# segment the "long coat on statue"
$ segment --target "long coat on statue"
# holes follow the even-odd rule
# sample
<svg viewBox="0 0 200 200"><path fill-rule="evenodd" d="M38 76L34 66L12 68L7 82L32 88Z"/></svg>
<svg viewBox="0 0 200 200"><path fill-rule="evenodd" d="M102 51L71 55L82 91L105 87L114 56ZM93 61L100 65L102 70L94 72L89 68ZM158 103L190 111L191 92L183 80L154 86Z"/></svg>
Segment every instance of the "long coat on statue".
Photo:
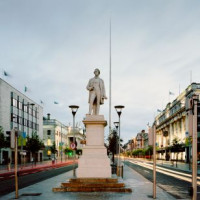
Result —
<svg viewBox="0 0 200 200"><path fill-rule="evenodd" d="M104 82L103 80L99 78L100 82L99 86L100 88L100 103L101 105L104 104L104 98L106 98L106 96ZM90 103L90 101L92 90L91 92L90 88L94 87L94 82L95 78L91 78L88 83L87 88L89 91L89 98L88 103Z"/></svg>

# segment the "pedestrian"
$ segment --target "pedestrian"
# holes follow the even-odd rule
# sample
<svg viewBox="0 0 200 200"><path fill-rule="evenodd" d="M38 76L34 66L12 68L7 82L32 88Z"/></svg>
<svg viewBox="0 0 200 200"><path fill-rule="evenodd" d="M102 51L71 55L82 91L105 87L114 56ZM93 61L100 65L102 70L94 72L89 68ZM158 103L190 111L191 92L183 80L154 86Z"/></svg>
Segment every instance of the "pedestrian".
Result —
<svg viewBox="0 0 200 200"><path fill-rule="evenodd" d="M52 157L52 166L55 162L54 157Z"/></svg>
<svg viewBox="0 0 200 200"><path fill-rule="evenodd" d="M11 167L10 165L12 164L10 163L11 161L9 157L8 159L8 164L7 162L8 166L8 171L10 171Z"/></svg>
<svg viewBox="0 0 200 200"><path fill-rule="evenodd" d="M31 158L32 167L33 169L33 164L34 160L32 156Z"/></svg>

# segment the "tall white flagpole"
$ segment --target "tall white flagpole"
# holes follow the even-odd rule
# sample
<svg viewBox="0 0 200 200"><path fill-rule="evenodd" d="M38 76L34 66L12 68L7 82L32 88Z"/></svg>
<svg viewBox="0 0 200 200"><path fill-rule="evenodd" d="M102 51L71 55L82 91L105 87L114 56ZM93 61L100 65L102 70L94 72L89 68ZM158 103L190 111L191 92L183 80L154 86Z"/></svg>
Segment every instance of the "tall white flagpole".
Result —
<svg viewBox="0 0 200 200"><path fill-rule="evenodd" d="M111 68L111 16L110 19L110 46L109 53L110 53L109 60L109 65L110 69L109 74L110 72L109 77L109 135L111 132L111 103L112 97L111 94L112 96L111 89L112 89L111 85L112 87L111 82L112 84L111 79L111 71L112 73Z"/></svg>

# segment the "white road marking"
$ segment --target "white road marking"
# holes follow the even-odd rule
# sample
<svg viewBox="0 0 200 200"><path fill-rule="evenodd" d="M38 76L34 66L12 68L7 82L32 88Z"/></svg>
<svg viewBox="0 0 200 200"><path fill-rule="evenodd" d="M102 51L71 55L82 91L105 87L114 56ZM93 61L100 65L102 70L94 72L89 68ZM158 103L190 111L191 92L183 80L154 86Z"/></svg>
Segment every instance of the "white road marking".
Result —
<svg viewBox="0 0 200 200"><path fill-rule="evenodd" d="M163 168L157 167L156 171L164 174L170 176L183 180L189 182L191 182L191 178L184 177L180 175L177 174L180 174L173 171L174 170L169 170L171 172L172 173L166 172L169 171L164 169L165 170L161 169ZM128 161L133 163L149 169L153 170L153 166L148 166L151 164L141 163L136 163L133 161ZM200 185L200 181L197 181L197 185ZM181 174L185 176L185 174L183 173Z"/></svg>
<svg viewBox="0 0 200 200"><path fill-rule="evenodd" d="M155 167L158 169L159 169L170 172L181 175L186 176L192 178L192 175L191 174L187 174L173 170L168 169L157 166ZM152 164L147 163L143 162L142 163L144 164L151 167L152 165L152 169L153 168ZM200 180L200 178L198 175L197 178L198 179ZM138 163L140 162L130 161L133 162Z"/></svg>

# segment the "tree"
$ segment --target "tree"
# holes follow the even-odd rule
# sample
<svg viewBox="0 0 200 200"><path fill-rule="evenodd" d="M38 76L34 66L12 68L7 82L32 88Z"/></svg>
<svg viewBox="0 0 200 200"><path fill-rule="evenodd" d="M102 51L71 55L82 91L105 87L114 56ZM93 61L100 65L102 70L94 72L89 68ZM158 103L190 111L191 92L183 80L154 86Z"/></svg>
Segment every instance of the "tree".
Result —
<svg viewBox="0 0 200 200"><path fill-rule="evenodd" d="M109 144L108 145L108 151L112 153L112 161L114 164L114 154L117 154L118 150L118 142L119 138L116 130L114 128L109 135L107 141L108 139Z"/></svg>
<svg viewBox="0 0 200 200"><path fill-rule="evenodd" d="M76 154L78 155L82 155L82 149L76 149Z"/></svg>
<svg viewBox="0 0 200 200"><path fill-rule="evenodd" d="M35 163L36 165L36 155L37 155L36 153L40 150L44 148L44 143L40 140L39 136L35 133L33 133L31 137L28 136L27 138L26 149L32 153L34 158Z"/></svg>
<svg viewBox="0 0 200 200"><path fill-rule="evenodd" d="M153 146L149 145L147 149L144 150L145 155L146 155L147 157L148 155L150 160L153 153Z"/></svg>
<svg viewBox="0 0 200 200"><path fill-rule="evenodd" d="M179 139L176 137L175 137L172 142L172 145L171 150L176 153L176 166L177 168L178 155L179 153L182 148L182 144L180 143L180 139Z"/></svg>
<svg viewBox="0 0 200 200"><path fill-rule="evenodd" d="M1 149L5 147L6 147L6 139L4 135L4 131L2 126L0 126L0 156L1 154ZM1 157L0 159L1 161Z"/></svg>
<svg viewBox="0 0 200 200"><path fill-rule="evenodd" d="M2 148L6 147L6 137L5 139L3 127L0 126L0 152Z"/></svg>
<svg viewBox="0 0 200 200"><path fill-rule="evenodd" d="M72 156L73 154L73 150L67 147L64 149L65 154L69 155L67 156Z"/></svg>
<svg viewBox="0 0 200 200"><path fill-rule="evenodd" d="M57 152L55 141L54 141L52 146L50 148L51 153L54 154L54 161L55 159L55 155Z"/></svg>
<svg viewBox="0 0 200 200"><path fill-rule="evenodd" d="M134 156L144 156L145 154L145 153L144 149L137 149L133 151L132 154Z"/></svg>

